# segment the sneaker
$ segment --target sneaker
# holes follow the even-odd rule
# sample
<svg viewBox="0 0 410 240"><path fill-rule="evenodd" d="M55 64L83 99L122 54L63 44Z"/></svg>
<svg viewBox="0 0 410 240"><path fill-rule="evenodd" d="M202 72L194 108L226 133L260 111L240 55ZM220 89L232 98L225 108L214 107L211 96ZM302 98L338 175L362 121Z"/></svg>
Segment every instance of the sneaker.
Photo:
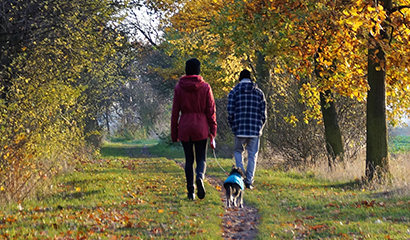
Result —
<svg viewBox="0 0 410 240"><path fill-rule="evenodd" d="M205 189L203 184L203 180L202 179L198 179L196 180L197 190L197 194L199 199L203 199L205 196Z"/></svg>
<svg viewBox="0 0 410 240"><path fill-rule="evenodd" d="M188 193L188 199L194 201L195 199L195 194L193 193Z"/></svg>
<svg viewBox="0 0 410 240"><path fill-rule="evenodd" d="M247 183L245 183L245 187L248 189L252 189L250 190L254 189L254 188L253 184Z"/></svg>

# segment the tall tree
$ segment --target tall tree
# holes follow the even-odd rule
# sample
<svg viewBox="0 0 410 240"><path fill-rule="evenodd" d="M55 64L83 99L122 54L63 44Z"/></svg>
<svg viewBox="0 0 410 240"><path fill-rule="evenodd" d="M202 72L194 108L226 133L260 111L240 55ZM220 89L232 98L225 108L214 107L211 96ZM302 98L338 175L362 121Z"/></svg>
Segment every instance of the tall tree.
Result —
<svg viewBox="0 0 410 240"><path fill-rule="evenodd" d="M407 0L385 1L367 1L363 0L343 1L307 1L299 0L291 1L285 0L265 1L261 0L253 1L225 1L223 7L220 1L210 1L202 0L200 5L181 1L172 6L178 11L171 11L172 19L181 21L166 22L174 27L179 25L174 32L175 39L170 39L170 43L180 42L181 49L188 49L190 53L209 45L199 44L197 40L192 42L193 36L213 38L217 43L211 45L220 52L231 53L236 58L243 59L243 54L260 51L273 66L273 72L288 72L299 78L311 77L314 70L314 56L318 54L317 61L326 76L315 86L305 86L303 96L319 96L304 99L308 106L312 106L312 111L305 111L311 117L321 117L319 94L329 92L367 102L368 106L367 117L367 164L366 177L372 180L375 169L388 172L387 145L384 138L387 134L386 119L394 124L399 117L410 112L410 98L408 93L410 86L410 78L408 70L408 64L410 56L410 42L409 5ZM337 66L336 71L329 67L333 64ZM204 7L208 8L202 14L198 14ZM256 59L254 55L244 60ZM326 97L327 102L335 100ZM169 1L149 1L162 3ZM216 54L216 58L223 56Z"/></svg>
<svg viewBox="0 0 410 240"><path fill-rule="evenodd" d="M271 27L279 32L278 37L282 36L281 44L289 44L285 56L299 63L298 68L291 68L295 75L305 74L311 72L312 57L316 52L319 56L318 61L321 66L327 66L329 70L323 73L331 76L321 81L319 92L324 92L328 90L356 98L360 101L367 100L367 150L365 175L370 181L377 170L382 174L388 171L386 118L394 122L394 117L409 111L409 96L405 94L410 84L410 78L407 66L410 51L409 38L409 7L406 1L376 1L353 1L342 3L323 1L317 1L313 3L301 1L292 1L293 7L277 4L282 1L273 1L269 8L275 12L281 13L280 20ZM331 67L335 63L337 67L337 71L333 73ZM386 112L386 104L392 111ZM321 52L316 51L321 48Z"/></svg>
<svg viewBox="0 0 410 240"><path fill-rule="evenodd" d="M372 180L377 175L380 179L389 171L388 156L387 133L387 125L386 120L390 120L393 123L397 121L395 117L400 116L404 113L408 114L409 100L407 92L410 84L410 75L408 71L407 66L410 51L409 40L410 27L409 22L410 5L404 1L384 1L364 2L346 9L343 13L347 18L340 21L345 29L349 29L352 34L347 37L344 41L352 43L352 38L361 38L360 42L356 41L357 45L351 44L356 50L359 45L360 49L369 48L361 54L367 57L367 61L357 67L353 65L353 69L362 69L364 65L367 72L367 81L368 85L367 98L367 120L366 163L365 175L368 180ZM390 111L386 111L389 107Z"/></svg>
<svg viewBox="0 0 410 240"><path fill-rule="evenodd" d="M191 57L198 57L201 61L201 75L212 85L214 93L217 98L224 96L237 81L232 76L239 73L243 65L235 55L233 48L232 41L228 38L221 39L219 35L211 31L212 25L210 25L213 19L219 15L218 10L223 7L224 1L205 0L191 1L186 0L174 1L159 1L153 0L148 2L148 7L151 9L164 12L161 24L164 30L163 42L159 48L163 49L167 55L171 57L172 61L172 67L163 70L163 77L176 80L184 73L184 62ZM219 40L222 41L227 40L226 44L220 44Z"/></svg>
<svg viewBox="0 0 410 240"><path fill-rule="evenodd" d="M33 188L34 184L57 172L78 154L78 149L85 145L84 139L86 134L83 129L89 119L97 119L97 113L90 111L97 102L92 100L99 98L102 93L98 91L92 92L91 88L105 89L113 85L113 81L118 73L111 61L119 56L116 52L124 41L124 37L114 30L113 24L121 20L120 14L123 4L116 1L87 1L83 0L63 1L54 1L4 0L0 5L1 10L0 25L0 49L1 53L0 80L0 108L2 113L0 117L0 183L7 191L6 198L14 200L24 198Z"/></svg>
<svg viewBox="0 0 410 240"><path fill-rule="evenodd" d="M380 43L381 41L385 41L389 42L391 37L388 32L390 21L386 15L387 19L381 22L378 35L369 34L368 66L368 81L369 87L367 103L367 137L366 160L366 172L365 174L368 180L372 180L377 173L381 177L389 171L388 156L387 132L386 113L386 56L385 51ZM392 11L392 0L383 0L379 2L387 14Z"/></svg>
<svg viewBox="0 0 410 240"><path fill-rule="evenodd" d="M236 30L226 33L221 29L219 33L233 40L236 46L240 46L235 51L255 52L254 56L256 65L256 69L263 69L259 64L262 55L266 62L264 67L268 71L255 71L258 73L264 73L257 77L260 79L271 79L270 75L289 71L280 69L285 65L288 69L297 68L298 62L294 61L294 54L290 54L292 49L298 44L293 41L289 43L288 35L291 36L300 29L296 26L289 26L290 30L286 30L286 25L283 30L281 24L291 11L293 15L297 14L298 18L304 19L310 26L310 21L314 22L314 20L310 20L307 15L311 13L298 10L301 6L301 2L297 1L287 4L287 7L277 7L280 1L274 2L270 4L265 1L254 1L250 2L233 2L225 7L222 11L225 13L225 17L220 17L220 22L214 21L215 24L229 28L233 28ZM326 148L330 155L329 165L335 157L342 157L343 153L343 147L341 134L337 119L335 106L330 89L319 89L322 102L321 108L325 130ZM317 79L322 79L327 67L323 64L317 63L315 68ZM272 84L265 80L260 82L263 88L268 95L274 95L274 90L270 89ZM309 70L303 69L302 73L298 73L299 78L305 78L309 77ZM288 60L282 53L289 54ZM329 34L321 37L329 37L332 35ZM287 65L283 64L283 60L287 61ZM270 109L274 109L272 102ZM277 36L281 34L283 39ZM273 110L271 115L276 114ZM231 18L231 22L226 20ZM282 16L280 13L286 13ZM314 34L321 34L316 32Z"/></svg>
<svg viewBox="0 0 410 240"><path fill-rule="evenodd" d="M325 129L325 137L326 147L328 154L328 164L331 169L336 159L343 160L343 155L344 151L341 131L339 125L337 112L334 99L334 93L330 90L325 90L324 92L320 92L320 106L323 118L324 125ZM330 74L335 70L327 72L326 69L327 66L322 66L317 62L318 53L315 57L315 77L319 83ZM334 64L328 67L335 69Z"/></svg>

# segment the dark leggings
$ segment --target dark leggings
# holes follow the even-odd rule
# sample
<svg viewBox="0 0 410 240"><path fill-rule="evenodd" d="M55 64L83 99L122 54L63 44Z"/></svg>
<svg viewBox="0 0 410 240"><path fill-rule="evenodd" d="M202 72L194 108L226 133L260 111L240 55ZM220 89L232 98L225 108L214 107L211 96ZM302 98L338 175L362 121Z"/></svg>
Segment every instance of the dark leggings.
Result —
<svg viewBox="0 0 410 240"><path fill-rule="evenodd" d="M196 157L196 179L204 179L206 168L206 161L207 143L207 139L199 141L191 141L187 142L181 141L184 150L185 156L185 172L187 183L187 189L189 193L194 193L194 162Z"/></svg>

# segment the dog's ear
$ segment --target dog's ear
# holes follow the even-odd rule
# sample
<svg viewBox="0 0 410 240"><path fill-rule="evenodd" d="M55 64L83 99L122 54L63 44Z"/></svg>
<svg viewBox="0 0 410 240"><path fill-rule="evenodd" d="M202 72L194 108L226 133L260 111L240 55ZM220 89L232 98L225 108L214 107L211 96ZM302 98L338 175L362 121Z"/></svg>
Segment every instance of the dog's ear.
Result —
<svg viewBox="0 0 410 240"><path fill-rule="evenodd" d="M238 168L238 171L240 175L244 178L245 177L245 173L243 172L241 168Z"/></svg>
<svg viewBox="0 0 410 240"><path fill-rule="evenodd" d="M231 171L229 175L232 175L235 171L235 165L232 165Z"/></svg>

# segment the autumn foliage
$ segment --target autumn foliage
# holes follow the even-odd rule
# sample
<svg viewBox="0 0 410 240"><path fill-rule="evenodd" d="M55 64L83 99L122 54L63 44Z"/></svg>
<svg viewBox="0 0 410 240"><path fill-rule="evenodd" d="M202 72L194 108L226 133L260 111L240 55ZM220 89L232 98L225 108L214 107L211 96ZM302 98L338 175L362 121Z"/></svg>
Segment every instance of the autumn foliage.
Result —
<svg viewBox="0 0 410 240"><path fill-rule="evenodd" d="M107 24L116 20L112 15L121 8L120 4L110 5L109 1L103 3L90 1L30 1L26 0L12 1L6 0L1 2L0 39L1 62L0 69L0 181L1 194L0 202L21 200L30 195L38 184L44 182L56 173L69 168L74 160L87 151L83 150L86 144L85 140L98 135L99 127L93 124L102 112L102 106L106 105L108 97L102 97L113 86L121 80L116 52L123 43L124 37Z"/></svg>
<svg viewBox="0 0 410 240"><path fill-rule="evenodd" d="M70 166L70 160L77 159L86 143L100 144L104 127L109 131L110 112L122 116L122 123L139 118L125 112L126 105L145 112L139 116L142 122L151 124L152 112L141 107L139 103L153 102L155 96L142 94L133 98L132 88L139 86L145 92L145 79L129 84L137 75L157 74L153 78L157 85L166 79L175 81L184 74L183 68L185 60L197 56L202 62L202 76L212 85L216 98L222 99L237 82L238 73L244 68L250 69L269 100L269 117L265 147L279 143L272 140L279 131L298 124L305 124L300 129L308 128L311 133L323 133L320 127L323 122L321 108L337 103L338 109L347 109L356 115L355 123L364 117L356 112L365 102L367 109L367 168L388 170L386 120L394 125L400 117L410 113L410 78L408 66L410 55L410 6L407 0L363 1L249 0L207 0L189 1L185 0L114 1L54 1L6 0L1 4L0 37L1 64L0 70L0 189L7 200L26 198L35 184ZM163 31L158 44L153 45L149 54L144 55L138 52L151 46L128 37L135 32L122 26L126 7L137 9L143 6L158 15L159 29ZM158 56L164 61L138 71L130 67L144 61L134 56ZM296 145L291 151L306 161L312 154L300 151ZM325 138L316 138L318 149L326 145ZM329 93L320 106L320 95L324 93ZM291 129L276 136L289 136ZM170 89L174 82L161 85ZM314 149L307 144L302 150ZM356 125L343 123L340 125L353 127ZM378 112L377 117L371 116L371 112ZM371 139L382 139L381 144ZM296 136L291 142L299 143ZM320 124L312 128L311 122ZM370 179L374 173L366 172ZM347 101L352 107L343 106ZM294 104L295 100L305 105ZM285 121L289 126L281 125ZM353 101L340 100L348 98Z"/></svg>
<svg viewBox="0 0 410 240"><path fill-rule="evenodd" d="M212 85L223 92L231 88L235 83L235 73L239 71L238 67L252 69L258 83L269 96L277 91L277 83L273 80L292 81L289 77L300 80L300 98L308 108L304 111L306 123L312 118L320 121L322 113L319 109L337 101L338 96L348 97L367 104L367 154L368 169L374 169L365 174L371 179L375 168L379 167L388 172L387 141L387 121L393 125L400 121L400 117L409 113L409 76L408 67L410 47L409 40L409 16L410 7L407 1L305 1L301 0L289 1L282 0L272 1L231 1L205 0L198 4L194 4L189 1L180 1L173 6L170 1L161 1L161 7L173 13L163 18L163 24L167 26L166 37L167 49L180 59L195 56L203 57L206 63L219 63L209 72L204 72L205 79L209 78ZM328 104L320 107L319 95L326 92L331 93L325 100ZM298 121L293 113L289 113L288 119L294 124ZM182 61L176 61L176 66L182 65ZM271 101L271 108L275 108L275 102Z"/></svg>

